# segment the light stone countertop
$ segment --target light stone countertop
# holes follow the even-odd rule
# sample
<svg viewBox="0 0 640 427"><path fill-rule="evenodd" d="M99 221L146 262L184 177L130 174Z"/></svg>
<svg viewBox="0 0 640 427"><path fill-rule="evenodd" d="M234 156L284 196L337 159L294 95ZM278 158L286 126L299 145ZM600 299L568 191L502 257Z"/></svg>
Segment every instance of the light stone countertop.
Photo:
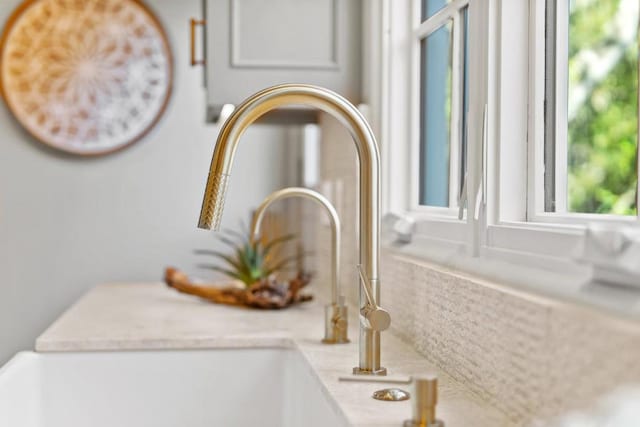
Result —
<svg viewBox="0 0 640 427"><path fill-rule="evenodd" d="M101 285L90 291L59 318L36 340L36 352L108 351L145 350L152 349L275 348L296 348L303 354L332 398L353 426L400 426L411 414L410 402L381 402L371 398L372 392L392 385L369 383L338 382L339 376L348 376L358 360L357 320L351 308L350 329L351 344L326 345L319 342L323 335L324 319L322 303L315 301L279 311L262 311L210 304L191 296L180 294L163 284L121 283ZM444 421L447 427L494 427L515 425L501 413L438 370L407 344L387 331L382 334L382 361L392 377L434 372L439 375L439 403L437 409L438 417Z"/></svg>

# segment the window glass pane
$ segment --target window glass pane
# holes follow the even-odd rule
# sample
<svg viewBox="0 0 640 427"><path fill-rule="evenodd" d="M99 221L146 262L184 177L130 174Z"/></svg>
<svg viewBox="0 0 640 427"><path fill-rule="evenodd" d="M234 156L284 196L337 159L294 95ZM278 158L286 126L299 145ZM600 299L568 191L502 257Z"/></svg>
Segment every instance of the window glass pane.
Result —
<svg viewBox="0 0 640 427"><path fill-rule="evenodd" d="M638 113L638 32L639 0L572 0L569 4L568 53L567 128L567 211L574 212L637 215L636 197L637 185Z"/></svg>
<svg viewBox="0 0 640 427"><path fill-rule="evenodd" d="M450 21L421 41L421 103L420 134L420 179L419 198L420 204L424 205L445 207L449 207L449 150L450 132L452 71L451 60L451 47L452 25Z"/></svg>
<svg viewBox="0 0 640 427"><path fill-rule="evenodd" d="M451 2L451 0L422 0L422 21L424 21L436 13L443 8L446 4Z"/></svg>

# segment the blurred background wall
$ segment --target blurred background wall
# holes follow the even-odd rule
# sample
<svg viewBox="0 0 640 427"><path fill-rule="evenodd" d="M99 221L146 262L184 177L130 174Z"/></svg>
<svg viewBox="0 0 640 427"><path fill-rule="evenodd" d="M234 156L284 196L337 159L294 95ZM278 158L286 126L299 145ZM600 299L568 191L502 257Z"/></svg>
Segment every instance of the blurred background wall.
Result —
<svg viewBox="0 0 640 427"><path fill-rule="evenodd" d="M175 67L174 91L168 109L159 124L146 138L121 152L100 158L79 158L57 153L36 142L15 122L4 103L0 102L0 365L18 350L32 348L36 337L68 306L83 293L96 284L114 281L160 281L165 266L171 265L202 275L209 274L194 268L199 259L191 253L194 248L213 247L216 243L211 234L196 228L202 194L218 126L205 125L205 92L202 86L202 70L188 66L188 18L201 14L199 0L146 0L161 20L169 36L174 55ZM235 227L269 192L284 185L287 179L286 170L281 165L286 149L287 130L281 127L255 125L248 130L239 149L228 194L223 225ZM3 27L9 15L19 4L21 0L3 0L0 4L0 23Z"/></svg>

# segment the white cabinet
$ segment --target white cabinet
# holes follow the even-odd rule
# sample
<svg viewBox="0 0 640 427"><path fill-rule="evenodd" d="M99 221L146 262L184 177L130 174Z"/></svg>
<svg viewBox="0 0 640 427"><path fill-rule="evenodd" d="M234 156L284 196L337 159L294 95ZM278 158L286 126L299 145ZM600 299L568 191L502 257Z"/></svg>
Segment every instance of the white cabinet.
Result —
<svg viewBox="0 0 640 427"><path fill-rule="evenodd" d="M362 25L361 0L204 0L206 26L204 43L208 110L208 121L216 121L224 104L237 104L256 91L280 83L303 83L319 85L336 91L355 103L361 102L361 53ZM311 121L315 115L306 109L284 110L270 117L271 121L285 120L291 122Z"/></svg>

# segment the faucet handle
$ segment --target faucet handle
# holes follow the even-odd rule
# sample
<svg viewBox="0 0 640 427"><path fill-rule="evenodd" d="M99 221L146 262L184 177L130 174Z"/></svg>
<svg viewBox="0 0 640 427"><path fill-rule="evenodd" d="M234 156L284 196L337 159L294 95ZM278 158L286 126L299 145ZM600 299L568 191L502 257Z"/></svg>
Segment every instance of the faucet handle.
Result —
<svg viewBox="0 0 640 427"><path fill-rule="evenodd" d="M358 269L359 275L365 294L368 303L365 307L361 308L361 314L365 322L365 326L370 329L377 331L383 331L389 328L391 321L390 315L386 309L380 308L374 298L373 292L370 281L366 276L360 264L358 264L357 269Z"/></svg>
<svg viewBox="0 0 640 427"><path fill-rule="evenodd" d="M389 328L391 321L390 314L386 310L381 308L377 306L375 307L368 306L361 309L361 314L363 315L365 322L365 326L372 330L379 331L383 331Z"/></svg>
<svg viewBox="0 0 640 427"><path fill-rule="evenodd" d="M344 297L339 297L339 304L328 304L325 308L325 336L322 342L328 344L349 343L348 334L348 309L344 302Z"/></svg>

